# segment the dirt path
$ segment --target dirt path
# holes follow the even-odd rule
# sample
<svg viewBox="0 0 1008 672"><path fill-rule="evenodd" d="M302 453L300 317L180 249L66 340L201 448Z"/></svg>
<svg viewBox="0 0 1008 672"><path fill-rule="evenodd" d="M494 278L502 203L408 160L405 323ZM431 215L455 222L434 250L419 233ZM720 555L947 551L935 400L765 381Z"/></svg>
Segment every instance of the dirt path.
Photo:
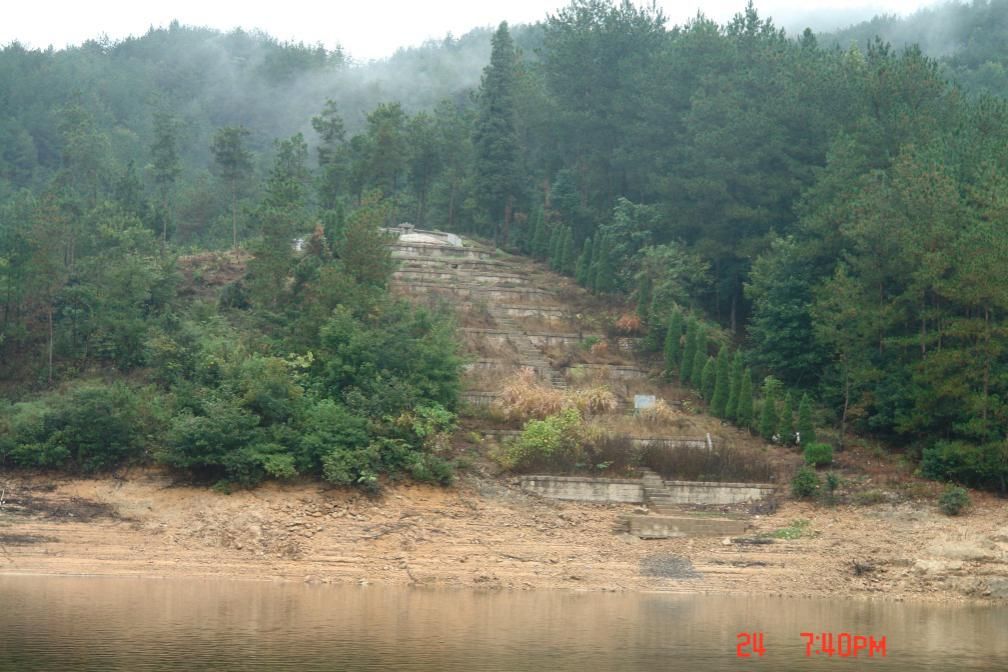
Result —
<svg viewBox="0 0 1008 672"><path fill-rule="evenodd" d="M611 531L616 518L635 507L552 502L527 495L505 482L471 478L452 490L413 485L389 488L379 500L316 485L268 485L227 495L201 488L174 486L160 473L153 470L124 480L0 478L5 500L0 507L0 574L19 573L218 577L248 579L441 585L523 589L540 588L861 597L939 600L1006 600L1008 591L1008 503L991 498L980 500L968 517L954 519L912 504L825 508L788 501L773 515L754 518L752 535L784 529L797 519L809 522L792 528L803 536L755 544L716 538L645 541Z"/></svg>

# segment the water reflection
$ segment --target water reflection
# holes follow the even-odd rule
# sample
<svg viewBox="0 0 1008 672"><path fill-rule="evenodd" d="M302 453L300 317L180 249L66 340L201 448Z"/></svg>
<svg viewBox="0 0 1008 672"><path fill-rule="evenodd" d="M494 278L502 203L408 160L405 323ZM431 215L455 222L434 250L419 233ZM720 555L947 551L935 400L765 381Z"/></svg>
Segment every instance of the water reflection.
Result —
<svg viewBox="0 0 1008 672"><path fill-rule="evenodd" d="M725 597L551 592L487 592L213 581L0 576L0 670L449 670L578 670L704 670L990 670L1008 670L1008 609ZM807 658L803 631L861 634L887 638L887 658ZM765 656L743 660L736 658L737 632L764 632Z"/></svg>

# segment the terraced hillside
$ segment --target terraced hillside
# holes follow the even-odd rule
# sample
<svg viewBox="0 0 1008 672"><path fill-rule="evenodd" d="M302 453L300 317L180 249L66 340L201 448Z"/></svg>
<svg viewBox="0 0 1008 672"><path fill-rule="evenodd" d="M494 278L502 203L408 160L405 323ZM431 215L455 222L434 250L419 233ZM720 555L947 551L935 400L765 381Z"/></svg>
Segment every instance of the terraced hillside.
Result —
<svg viewBox="0 0 1008 672"><path fill-rule="evenodd" d="M623 310L618 304L593 296L568 279L524 257L514 256L468 239L457 245L399 241L392 250L400 265L394 276L394 290L422 303L446 302L456 310L469 361L465 377L464 398L470 408L492 407L507 381L525 366L532 369L543 384L564 390L604 386L616 396L616 407L598 419L608 431L640 443L660 439L671 445L691 444L703 447L712 443L757 446L759 441L702 413L703 404L693 393L662 380L660 361L640 354L640 336L618 332L613 326ZM633 415L633 398L637 395L654 395L668 406L667 412L647 421ZM484 414L486 434L495 437L516 432L517 428L505 429L493 421L493 413Z"/></svg>

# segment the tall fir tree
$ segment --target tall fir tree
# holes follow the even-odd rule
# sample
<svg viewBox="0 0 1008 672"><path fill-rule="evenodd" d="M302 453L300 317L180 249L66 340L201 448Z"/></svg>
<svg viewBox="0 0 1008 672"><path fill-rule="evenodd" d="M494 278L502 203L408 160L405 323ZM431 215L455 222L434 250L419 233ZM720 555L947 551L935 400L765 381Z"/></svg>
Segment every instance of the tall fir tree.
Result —
<svg viewBox="0 0 1008 672"><path fill-rule="evenodd" d="M708 356L706 352L706 338L702 329L698 331L697 347L695 351L693 366L691 368L690 384L698 391L702 391L702 375L705 362Z"/></svg>
<svg viewBox="0 0 1008 672"><path fill-rule="evenodd" d="M779 429L779 419L776 401L776 396L775 387L767 387L762 404L759 428L759 432L763 439L768 442L772 442Z"/></svg>
<svg viewBox="0 0 1008 672"><path fill-rule="evenodd" d="M708 356L706 361L703 366L701 377L701 392L704 399L710 403L714 395L716 384L716 363L713 357Z"/></svg>
<svg viewBox="0 0 1008 672"><path fill-rule="evenodd" d="M593 287L596 293L607 293L615 290L615 270L612 263L612 253L611 249L612 243L611 238L607 235L603 237L595 272L594 285Z"/></svg>
<svg viewBox="0 0 1008 672"><path fill-rule="evenodd" d="M573 233L570 227L564 227L564 235L561 250L561 271L566 275L573 276L575 272L575 245L573 237Z"/></svg>
<svg viewBox="0 0 1008 672"><path fill-rule="evenodd" d="M677 370L678 372L682 358L682 345L683 317L681 312L677 308L673 313L665 336L664 343L665 373L666 377L670 379Z"/></svg>
<svg viewBox="0 0 1008 672"><path fill-rule="evenodd" d="M589 267L590 267L592 251L592 238L590 237L585 239L581 254L578 258L575 273L575 278L577 283L582 286L587 285Z"/></svg>
<svg viewBox="0 0 1008 672"><path fill-rule="evenodd" d="M745 429L751 429L753 418L753 388L750 368L746 368L743 373L740 382L735 424L739 427Z"/></svg>
<svg viewBox="0 0 1008 672"><path fill-rule="evenodd" d="M692 369L697 350L697 338L699 325L695 317L690 317L687 323L685 343L682 354L681 364L679 368L680 376L680 380L684 385L688 385L691 379Z"/></svg>
<svg viewBox="0 0 1008 672"><path fill-rule="evenodd" d="M716 365L714 389L710 398L712 412L716 417L725 418L730 388L730 368L727 345L723 345L719 351Z"/></svg>
<svg viewBox="0 0 1008 672"><path fill-rule="evenodd" d="M474 163L474 184L477 200L490 225L489 233L499 242L507 241L514 206L520 192L523 179L520 168L520 147L516 121L516 106L518 57L506 22L502 22L492 38L490 62L484 70L478 97L478 109L473 131Z"/></svg>
<svg viewBox="0 0 1008 672"><path fill-rule="evenodd" d="M793 445L795 434L794 415L793 400L790 390L785 395L783 410L779 422L779 434L781 438L781 442L786 445Z"/></svg>
<svg viewBox="0 0 1008 672"><path fill-rule="evenodd" d="M548 228L544 220L543 212L541 208L537 208L533 214L533 233L530 254L536 259L541 261L546 258L548 247L548 237L549 233Z"/></svg>
<svg viewBox="0 0 1008 672"><path fill-rule="evenodd" d="M807 393L802 396L799 406L799 415L797 429L798 437L802 445L807 445L816 441L816 433L812 418L811 402Z"/></svg>
<svg viewBox="0 0 1008 672"><path fill-rule="evenodd" d="M737 416L743 372L743 364L741 351L737 350L732 360L729 384L729 394L725 410L725 418L729 420L735 420Z"/></svg>
<svg viewBox="0 0 1008 672"><path fill-rule="evenodd" d="M603 247L606 245L606 235L600 232L595 235L592 251L591 263L589 265L588 275L586 287L590 290L594 292L596 287L599 267L599 261Z"/></svg>
<svg viewBox="0 0 1008 672"><path fill-rule="evenodd" d="M548 264L554 270L558 270L559 266L559 250L561 242L561 236L560 227L556 225L552 225L551 228L549 241Z"/></svg>
<svg viewBox="0 0 1008 672"><path fill-rule="evenodd" d="M651 316L650 312L653 300L653 294L652 289L653 283L649 274L641 272L638 279L636 312L639 318L646 324L650 322Z"/></svg>

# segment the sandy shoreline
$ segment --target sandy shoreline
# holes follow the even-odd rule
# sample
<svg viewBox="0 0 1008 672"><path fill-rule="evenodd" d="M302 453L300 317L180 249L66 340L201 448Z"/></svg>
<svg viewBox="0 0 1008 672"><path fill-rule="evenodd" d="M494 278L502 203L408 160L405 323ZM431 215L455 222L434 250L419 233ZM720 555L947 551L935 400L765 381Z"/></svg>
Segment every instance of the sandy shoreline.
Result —
<svg viewBox="0 0 1008 672"><path fill-rule="evenodd" d="M797 520L807 521L802 537L765 544L742 544L719 538L644 540L612 532L617 516L634 511L633 505L596 505L549 501L527 495L506 482L471 477L451 489L412 485L390 486L378 500L320 484L270 485L226 495L203 488L173 485L162 473L152 470L121 479L84 479L0 476L5 501L0 507L0 574L90 575L179 578L189 577L321 583L363 583L503 589L555 589L857 598L991 603L1008 601L1008 502L989 497L978 500L969 516L949 519L930 507L911 503L829 508L785 500L774 515L753 517L748 537L785 528Z"/></svg>

